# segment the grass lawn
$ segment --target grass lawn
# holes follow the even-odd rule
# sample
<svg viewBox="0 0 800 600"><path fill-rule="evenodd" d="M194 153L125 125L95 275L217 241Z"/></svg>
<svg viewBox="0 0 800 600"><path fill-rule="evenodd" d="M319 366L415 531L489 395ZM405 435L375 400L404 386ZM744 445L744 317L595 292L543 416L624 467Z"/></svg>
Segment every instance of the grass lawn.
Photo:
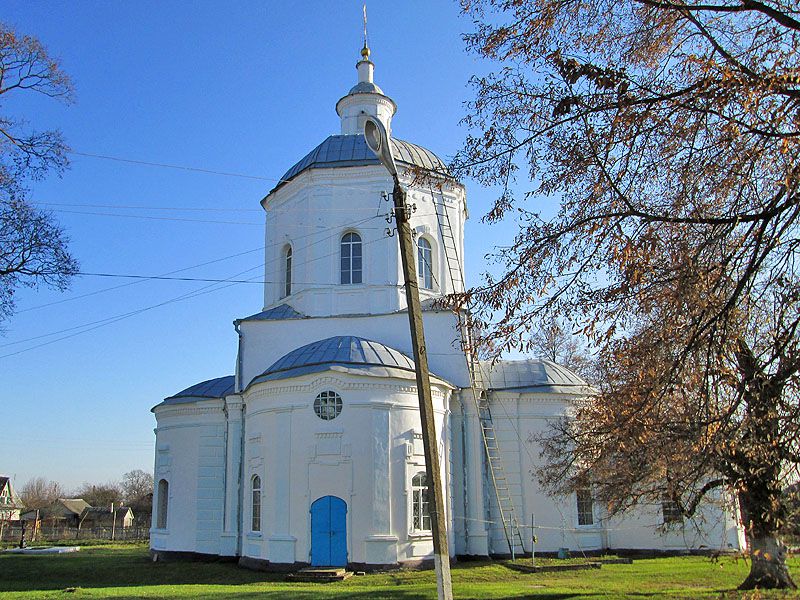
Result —
<svg viewBox="0 0 800 600"><path fill-rule="evenodd" d="M135 598L260 599L295 598L302 600L333 598L417 600L437 597L433 571L403 571L354 577L345 582L329 584L287 583L282 575L248 571L231 563L173 562L151 563L146 545L105 545L83 548L79 553L47 556L0 555L0 596L3 600L61 598ZM636 598L800 598L798 593L737 594L735 587L746 575L749 566L744 562L726 558L716 563L702 556L637 560L631 565L605 565L599 570L530 574L515 571L502 562L459 564L453 568L454 594L459 599L532 598L555 599ZM792 572L800 574L800 557L791 559Z"/></svg>

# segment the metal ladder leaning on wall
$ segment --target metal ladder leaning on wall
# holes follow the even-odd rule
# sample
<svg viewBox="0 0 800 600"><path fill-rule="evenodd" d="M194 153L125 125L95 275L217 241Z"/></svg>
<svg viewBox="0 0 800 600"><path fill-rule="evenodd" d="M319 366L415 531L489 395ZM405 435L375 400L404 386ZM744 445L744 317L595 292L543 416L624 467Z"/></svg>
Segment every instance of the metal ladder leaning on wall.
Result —
<svg viewBox="0 0 800 600"><path fill-rule="evenodd" d="M523 541L510 490L510 484L505 472L496 432L493 422L487 389L487 382L480 364L477 349L473 341L473 326L468 312L461 309L456 311L462 347L467 365L473 399L479 419L486 460L505 536L512 558L524 553ZM464 277L457 247L443 195L438 202L432 188L431 193L447 264L448 273L454 289L465 289Z"/></svg>

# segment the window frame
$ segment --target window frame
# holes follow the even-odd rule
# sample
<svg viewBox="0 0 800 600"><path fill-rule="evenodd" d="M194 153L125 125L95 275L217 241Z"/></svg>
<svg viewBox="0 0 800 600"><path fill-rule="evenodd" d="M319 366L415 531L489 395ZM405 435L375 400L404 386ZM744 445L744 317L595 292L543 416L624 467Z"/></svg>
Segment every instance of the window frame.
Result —
<svg viewBox="0 0 800 600"><path fill-rule="evenodd" d="M576 503L577 526L581 527L595 526L594 511L594 501L591 488L586 487L576 489L575 493Z"/></svg>
<svg viewBox="0 0 800 600"><path fill-rule="evenodd" d="M433 244L430 239L424 236L420 236L417 240L417 268L418 284L421 289L433 291L435 282L434 271L434 259ZM425 253L429 254L426 261ZM421 244L424 242L426 247Z"/></svg>
<svg viewBox="0 0 800 600"><path fill-rule="evenodd" d="M293 251L291 244L289 244L284 247L283 256L283 298L290 296L292 292L292 273Z"/></svg>
<svg viewBox="0 0 800 600"><path fill-rule="evenodd" d="M325 422L329 422L335 419L341 415L343 408L343 401L342 396L333 390L327 389L318 393L315 397L312 407L316 416ZM333 410L331 413L331 406Z"/></svg>
<svg viewBox="0 0 800 600"><path fill-rule="evenodd" d="M250 481L251 483L250 489L251 493L251 510L250 531L254 533L261 533L262 509L262 478L257 474L253 474Z"/></svg>
<svg viewBox="0 0 800 600"><path fill-rule="evenodd" d="M413 534L432 534L430 510L430 491L427 482L427 475L425 471L418 471L412 475L411 482L410 529Z"/></svg>
<svg viewBox="0 0 800 600"><path fill-rule="evenodd" d="M661 512L663 525L667 525L682 524L684 519L677 502L665 494L662 498L661 503Z"/></svg>
<svg viewBox="0 0 800 600"><path fill-rule="evenodd" d="M340 285L354 285L363 284L364 279L363 274L363 240L360 234L355 231L347 231L341 236L340 241L339 279ZM357 261L358 267L355 266Z"/></svg>
<svg viewBox="0 0 800 600"><path fill-rule="evenodd" d="M169 500L169 481L165 478L160 478L157 484L156 524L156 529L166 530L168 526Z"/></svg>

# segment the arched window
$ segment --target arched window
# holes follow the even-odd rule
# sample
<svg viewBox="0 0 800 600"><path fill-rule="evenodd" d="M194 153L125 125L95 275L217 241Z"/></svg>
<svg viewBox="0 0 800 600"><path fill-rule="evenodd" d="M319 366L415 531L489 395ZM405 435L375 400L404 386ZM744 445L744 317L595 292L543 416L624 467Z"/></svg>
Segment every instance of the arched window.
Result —
<svg viewBox="0 0 800 600"><path fill-rule="evenodd" d="M577 513L578 525L591 525L594 523L593 512L593 499L590 488L581 488L576 490Z"/></svg>
<svg viewBox="0 0 800 600"><path fill-rule="evenodd" d="M418 248L418 274L419 286L424 289L433 290L433 268L432 247L430 241L423 237L420 237L417 244Z"/></svg>
<svg viewBox="0 0 800 600"><path fill-rule="evenodd" d="M291 296L292 280L292 258L293 252L291 246L287 246L284 252L284 297Z"/></svg>
<svg viewBox="0 0 800 600"><path fill-rule="evenodd" d="M361 237L356 233L351 232L346 234L341 238L340 281L341 284L358 284L362 283L362 244Z"/></svg>
<svg viewBox="0 0 800 600"><path fill-rule="evenodd" d="M333 391L323 391L315 397L314 406L314 410L318 417L324 420L331 420L335 418L341 413L342 407L342 399L340 395Z"/></svg>
<svg viewBox="0 0 800 600"><path fill-rule="evenodd" d="M157 512L156 527L159 529L167 529L167 524L169 485L165 478L158 481L157 496Z"/></svg>
<svg viewBox="0 0 800 600"><path fill-rule="evenodd" d="M261 531L261 479L258 475L254 475L251 480L252 500L252 509L251 513L252 517L251 522L251 531L256 532Z"/></svg>
<svg viewBox="0 0 800 600"><path fill-rule="evenodd" d="M431 524L429 508L429 492L427 484L427 477L425 472L420 472L415 474L412 480L412 529L418 531L431 531Z"/></svg>

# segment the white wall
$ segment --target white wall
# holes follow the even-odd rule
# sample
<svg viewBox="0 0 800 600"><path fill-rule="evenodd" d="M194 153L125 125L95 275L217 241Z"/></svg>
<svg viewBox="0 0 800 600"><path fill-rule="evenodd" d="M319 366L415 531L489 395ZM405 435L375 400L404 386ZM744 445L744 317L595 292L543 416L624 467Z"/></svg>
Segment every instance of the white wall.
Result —
<svg viewBox="0 0 800 600"><path fill-rule="evenodd" d="M395 227L385 220L392 207L391 202L380 199L382 192L391 192L391 180L382 165L331 169L319 168L304 172L291 182L275 191L263 201L266 212L265 243L265 308L287 301L297 310L307 315L378 314L405 308L405 296L401 286L403 282L397 236L386 236L386 229ZM463 228L466 217L465 193L462 185L446 183L441 191L428 186L411 186L412 178L406 177L409 204L416 204L416 210L410 220L412 229L432 242L434 253L434 290L421 290L422 299L453 291L432 197L444 198L460 257L463 263ZM362 236L363 284L340 285L340 241L343 234L353 231ZM284 301L284 252L288 244L293 249L291 297Z"/></svg>
<svg viewBox="0 0 800 600"><path fill-rule="evenodd" d="M187 551L211 554L219 554L223 515L225 474L225 417L222 400L203 400L193 403L161 406L154 410L158 424L156 431L156 455L155 470L156 492L154 500L153 527L151 531L151 549L156 550ZM169 482L167 529L157 529L158 496L158 482L161 478Z"/></svg>
<svg viewBox="0 0 800 600"><path fill-rule="evenodd" d="M432 550L430 536L412 534L409 522L411 476L424 467L420 440L414 440L414 432L421 432L416 391L413 380L352 375L329 371L322 373L258 384L246 393L245 441L246 445L245 482L258 473L267 484L262 501L262 527L260 532L249 532L251 504L249 494L245 494L244 519L246 525L243 555L279 563L308 562L310 558L310 505L319 498L330 494L346 501L348 558L350 562L381 564L428 557ZM443 479L447 481L448 436L442 434L447 415L449 389L433 385L436 423L442 459ZM318 393L327 390L337 391L343 399L342 414L330 421L321 420L313 411L313 402Z"/></svg>
<svg viewBox="0 0 800 600"><path fill-rule="evenodd" d="M560 548L568 548L574 552L611 548L616 549L684 550L701 548L716 549L736 549L740 547L739 530L726 497L715 496L703 505L695 518L664 530L661 505L639 507L620 517L608 519L600 503L594 503L594 524L578 525L577 502L574 495L560 498L546 495L539 485L535 473L543 464L536 436L546 432L551 421L566 414L574 397L568 394L493 392L490 397L494 424L518 519L523 528L523 541L526 552L531 550L531 523L535 520L538 552L555 552ZM485 476L482 480L484 491L483 502L490 506L490 517L483 517L488 535L490 552L507 554L508 548L500 522L491 482ZM479 459L481 468L485 459L476 414L468 409L468 423L473 422L467 442L472 444L473 454L468 456L467 473L473 477L466 487L471 490L478 475L475 461ZM473 401L468 389L458 395L468 408ZM470 523L472 536L479 529L477 523ZM474 546L465 545L467 554L475 553ZM465 509L456 509L456 520L460 518ZM473 519L482 518L473 511L467 516Z"/></svg>

